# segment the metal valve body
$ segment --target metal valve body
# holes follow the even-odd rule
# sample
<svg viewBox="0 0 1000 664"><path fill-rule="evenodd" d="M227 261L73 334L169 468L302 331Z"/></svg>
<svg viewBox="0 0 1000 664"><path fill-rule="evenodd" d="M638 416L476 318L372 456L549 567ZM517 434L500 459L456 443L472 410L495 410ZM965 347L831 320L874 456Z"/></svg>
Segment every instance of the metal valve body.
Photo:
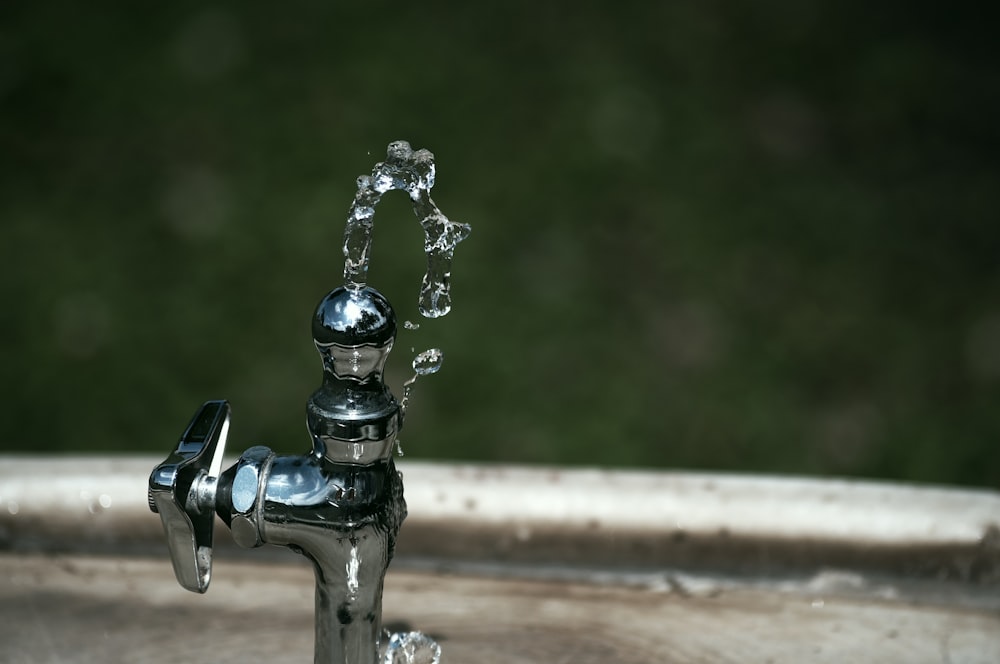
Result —
<svg viewBox="0 0 1000 664"><path fill-rule="evenodd" d="M205 593L210 580L213 512L230 527L235 542L248 549L265 544L285 545L312 560L316 577L316 663L375 664L381 633L381 602L383 581L406 510L401 479L391 459L403 417L399 404L383 381L383 369L396 334L395 314L387 301L374 288L347 286L331 291L318 305L312 321L313 340L323 360L323 381L307 402L307 422L313 449L299 456L278 455L263 445L247 449L234 466L219 472L229 426L230 409L227 401L206 402L195 415L174 453L150 475L150 507L161 515L176 575L182 587Z"/></svg>

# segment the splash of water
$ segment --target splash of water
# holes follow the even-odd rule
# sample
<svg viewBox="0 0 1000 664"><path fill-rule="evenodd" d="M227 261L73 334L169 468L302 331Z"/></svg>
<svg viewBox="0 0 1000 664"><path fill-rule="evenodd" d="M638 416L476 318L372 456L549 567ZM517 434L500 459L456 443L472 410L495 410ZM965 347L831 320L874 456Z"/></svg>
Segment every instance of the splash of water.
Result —
<svg viewBox="0 0 1000 664"><path fill-rule="evenodd" d="M443 352L437 348L431 348L420 353L415 357L412 363L412 367L415 372L413 376L403 384L403 394L400 404L401 409L405 415L412 389L413 386L419 377L433 374L439 371L443 362ZM399 451L402 457L402 451L400 446Z"/></svg>
<svg viewBox="0 0 1000 664"><path fill-rule="evenodd" d="M383 664L440 664L441 648L435 641L423 633L415 631L403 633L394 633L390 635L383 660Z"/></svg>
<svg viewBox="0 0 1000 664"><path fill-rule="evenodd" d="M386 160L375 165L370 176L363 175L357 179L358 190L348 214L343 251L345 258L344 277L349 287L361 287L366 284L369 265L375 208L384 193L393 190L407 191L425 234L424 249L427 260L427 270L422 281L417 308L424 317L435 318L446 315L451 310L450 279L452 261L455 247L470 234L470 225L452 221L443 214L430 197L430 191L434 184L436 172L433 153L424 149L414 151L406 140L389 143Z"/></svg>

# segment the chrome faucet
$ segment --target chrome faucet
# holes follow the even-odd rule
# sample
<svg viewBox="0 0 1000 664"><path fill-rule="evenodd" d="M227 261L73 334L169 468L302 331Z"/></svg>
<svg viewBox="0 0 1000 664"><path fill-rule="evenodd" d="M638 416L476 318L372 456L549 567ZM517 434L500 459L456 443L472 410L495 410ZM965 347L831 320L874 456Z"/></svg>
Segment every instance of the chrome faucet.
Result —
<svg viewBox="0 0 1000 664"><path fill-rule="evenodd" d="M316 576L315 659L316 664L375 664L380 649L382 584L406 510L401 477L395 468L392 457L403 420L406 394L401 405L383 382L383 370L396 335L396 316L384 296L364 284L368 269L375 207L386 191L406 190L424 232L427 271L421 285L418 309L423 316L436 319L449 313L451 264L455 246L469 235L470 226L447 219L430 197L436 171L432 152L412 149L404 140L388 144L386 160L375 165L371 175L357 178L358 191L348 214L343 246L345 286L333 290L320 301L312 320L313 339L323 361L323 383L308 399L306 412L313 450L300 456L277 455L266 446L248 448L233 466L221 473L222 459L231 421L228 401L208 401L195 414L174 452L152 472L149 482L149 507L161 517L176 577L183 587L204 594L211 576L214 515L219 514L240 546L251 548L267 543L286 546L312 561ZM413 361L417 374L433 373L440 364L440 351L430 348ZM431 366L418 366L424 356L436 358Z"/></svg>
<svg viewBox="0 0 1000 664"><path fill-rule="evenodd" d="M298 456L278 455L263 445L247 449L233 466L221 472L222 459L230 424L230 407L227 401L208 401L196 412L174 452L152 472L149 482L149 507L161 517L175 574L182 587L202 594L207 590L211 576L214 513L229 526L234 540L246 549L266 544L284 545L310 559L315 569L315 663L376 664L381 634L381 602L384 577L406 509L402 483L392 458L403 417L402 408L383 381L383 369L396 334L395 313L386 299L371 287L350 285L333 290L320 301L312 321L313 339L323 361L323 383L309 398L306 409L313 450Z"/></svg>

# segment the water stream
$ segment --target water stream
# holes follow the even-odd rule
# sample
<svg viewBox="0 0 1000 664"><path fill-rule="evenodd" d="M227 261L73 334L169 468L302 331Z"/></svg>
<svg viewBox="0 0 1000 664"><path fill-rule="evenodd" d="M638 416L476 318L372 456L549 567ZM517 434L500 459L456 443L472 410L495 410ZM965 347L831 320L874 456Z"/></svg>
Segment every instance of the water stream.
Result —
<svg viewBox="0 0 1000 664"><path fill-rule="evenodd" d="M432 638L420 632L406 632L402 633L394 633L389 636L383 659L383 664L439 664L441 657L441 648Z"/></svg>
<svg viewBox="0 0 1000 664"><path fill-rule="evenodd" d="M345 258L344 276L346 285L360 288L366 284L370 260L373 225L375 209L384 193L394 190L407 191L424 232L424 250L427 260L427 270L423 278L419 294L418 307L421 314L429 319L446 315L451 310L450 280L452 261L455 247L470 234L471 227L467 224L452 221L440 211L430 196L430 190L434 185L436 172L433 153L424 149L414 151L406 140L389 143L386 160L375 165L370 176L362 175L357 179L357 193L349 211L345 232L343 251Z"/></svg>
<svg viewBox="0 0 1000 664"><path fill-rule="evenodd" d="M425 317L433 319L444 316L451 310L450 277L455 247L471 233L470 225L453 221L441 212L430 196L436 177L434 155L426 149L414 150L407 141L395 141L388 145L386 160L375 165L370 175L361 175L357 181L357 192L348 214L343 245L345 285L352 288L361 288L366 284L370 261L375 209L384 193L395 190L405 191L410 197L414 211L424 231L424 250L427 261L427 270L422 280L418 301L418 311ZM443 356L441 349L431 348L418 354L413 361L414 376L405 383L401 405L404 415L417 377L436 373L440 368ZM418 330L420 325L408 320L403 323L406 330Z"/></svg>
<svg viewBox="0 0 1000 664"><path fill-rule="evenodd" d="M419 290L418 309L423 317L434 319L447 315L451 309L450 278L455 247L470 234L471 228L468 224L454 222L442 213L430 196L436 174L433 154L427 150L413 150L408 142L396 141L388 145L386 160L375 165L370 176L363 175L357 179L357 193L349 211L344 238L343 253L345 258L344 275L346 288L360 289L366 285L370 260L375 208L385 193L394 189L407 192L424 232L424 250L428 266ZM391 633L385 647L383 664L439 664L442 649L433 639L419 632ZM419 377L433 374L440 370L444 353L438 348L430 348L417 354L411 363L415 375L404 383L400 409L405 414L413 386ZM347 563L349 590L356 594L358 558L353 550L352 557ZM402 327L407 330L417 330L420 325L407 320ZM402 449L397 438L397 451L402 456Z"/></svg>

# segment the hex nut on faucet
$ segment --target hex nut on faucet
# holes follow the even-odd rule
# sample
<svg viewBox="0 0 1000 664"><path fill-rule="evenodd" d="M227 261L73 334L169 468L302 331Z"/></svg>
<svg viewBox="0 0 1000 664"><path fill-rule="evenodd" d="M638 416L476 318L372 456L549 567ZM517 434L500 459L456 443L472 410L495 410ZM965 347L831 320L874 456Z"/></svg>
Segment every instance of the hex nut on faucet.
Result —
<svg viewBox="0 0 1000 664"><path fill-rule="evenodd" d="M274 454L268 447L256 446L245 450L237 463L231 486L231 519L230 526L233 538L243 548L254 548L260 546L263 542L260 525L261 521L259 510L261 503L261 495L266 484Z"/></svg>

